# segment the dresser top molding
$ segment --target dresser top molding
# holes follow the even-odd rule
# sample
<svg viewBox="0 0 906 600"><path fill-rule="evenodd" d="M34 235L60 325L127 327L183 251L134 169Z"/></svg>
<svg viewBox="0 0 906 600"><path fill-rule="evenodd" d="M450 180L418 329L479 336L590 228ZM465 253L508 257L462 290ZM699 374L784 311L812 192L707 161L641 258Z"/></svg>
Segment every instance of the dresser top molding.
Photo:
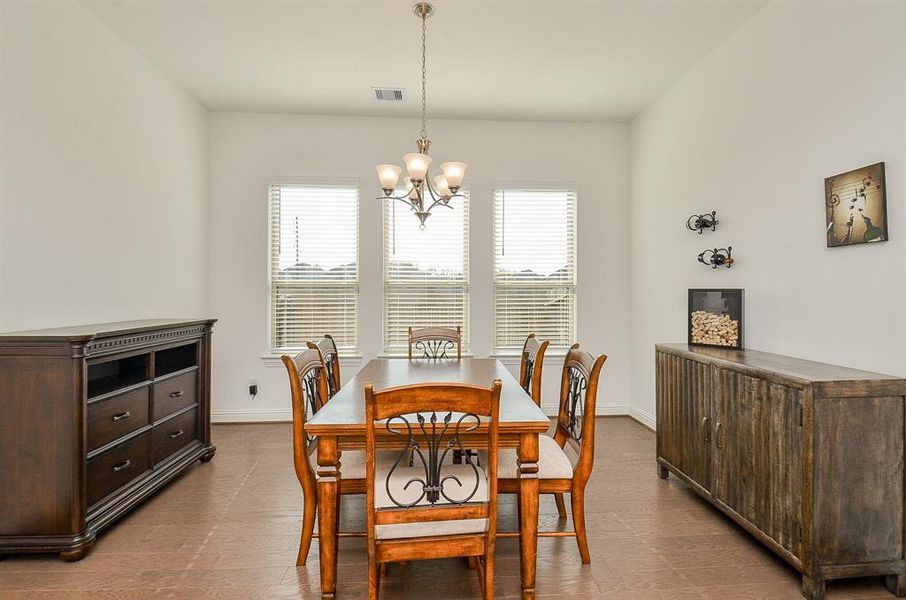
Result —
<svg viewBox="0 0 906 600"><path fill-rule="evenodd" d="M685 343L663 343L655 345L657 351L720 366L742 368L760 372L778 374L805 383L846 382L895 382L906 390L906 379L889 375L790 357L754 350L740 350L690 346Z"/></svg>
<svg viewBox="0 0 906 600"><path fill-rule="evenodd" d="M197 325L212 326L216 319L151 319L114 322L45 329L0 333L0 344L23 342L85 342L98 338L104 338L137 334L148 331L179 327L189 327Z"/></svg>

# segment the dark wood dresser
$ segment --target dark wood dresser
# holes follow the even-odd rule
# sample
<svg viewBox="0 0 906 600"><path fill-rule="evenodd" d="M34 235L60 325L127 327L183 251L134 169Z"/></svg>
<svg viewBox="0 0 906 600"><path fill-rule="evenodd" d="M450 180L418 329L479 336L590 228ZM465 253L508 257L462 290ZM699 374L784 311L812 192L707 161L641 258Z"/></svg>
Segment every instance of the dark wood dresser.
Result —
<svg viewBox="0 0 906 600"><path fill-rule="evenodd" d="M814 600L824 599L826 580L856 576L887 575L887 588L898 597L906 597L906 541L904 537L904 432L906 379L759 352L690 347L685 344L664 344L656 346L657 404L657 457L659 477L675 474L802 573L804 597Z"/></svg>
<svg viewBox="0 0 906 600"><path fill-rule="evenodd" d="M145 320L0 334L0 554L31 552L58 553L66 560L78 560L88 551L99 532L198 460L209 461L216 451L210 440L210 342L213 319L197 320Z"/></svg>

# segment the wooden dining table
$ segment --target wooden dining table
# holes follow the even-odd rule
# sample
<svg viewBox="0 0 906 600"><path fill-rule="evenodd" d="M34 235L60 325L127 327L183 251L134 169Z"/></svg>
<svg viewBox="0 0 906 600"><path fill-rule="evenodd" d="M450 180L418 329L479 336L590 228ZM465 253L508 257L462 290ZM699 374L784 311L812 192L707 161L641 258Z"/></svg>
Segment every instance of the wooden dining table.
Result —
<svg viewBox="0 0 906 600"><path fill-rule="evenodd" d="M376 391L403 385L434 382L465 383L489 388L496 378L502 382L499 415L499 446L516 448L518 457L521 579L523 598L534 598L537 551L539 494L538 477L539 435L549 430L550 421L504 366L496 359L465 358L456 360L372 359L305 424L307 434L317 437L317 472L320 567L322 599L335 598L338 574L337 565L339 530L339 508L342 450L364 450L366 437L364 386L370 382Z"/></svg>

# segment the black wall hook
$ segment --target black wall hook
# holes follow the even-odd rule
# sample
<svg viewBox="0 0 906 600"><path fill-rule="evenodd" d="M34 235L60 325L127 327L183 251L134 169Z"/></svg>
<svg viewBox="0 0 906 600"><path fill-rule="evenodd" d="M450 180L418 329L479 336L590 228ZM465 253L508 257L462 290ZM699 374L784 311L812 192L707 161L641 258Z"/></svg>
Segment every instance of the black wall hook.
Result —
<svg viewBox="0 0 906 600"><path fill-rule="evenodd" d="M686 223L686 226L689 230L696 231L700 236L704 229L711 229L711 231L716 231L716 226L720 223L716 218L716 211L712 211L711 213L706 213L690 216Z"/></svg>
<svg viewBox="0 0 906 600"><path fill-rule="evenodd" d="M703 250L698 256L698 261L706 265L711 265L713 269L723 266L730 268L735 261L732 257L732 245L722 249L718 248Z"/></svg>

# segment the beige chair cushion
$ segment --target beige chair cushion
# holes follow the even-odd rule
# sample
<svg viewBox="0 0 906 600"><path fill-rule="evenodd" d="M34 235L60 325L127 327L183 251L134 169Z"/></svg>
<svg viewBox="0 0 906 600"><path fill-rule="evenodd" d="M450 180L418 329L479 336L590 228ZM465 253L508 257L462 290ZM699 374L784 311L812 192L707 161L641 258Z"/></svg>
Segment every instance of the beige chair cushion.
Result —
<svg viewBox="0 0 906 600"><path fill-rule="evenodd" d="M459 520L381 525L375 526L375 538L380 539L392 539L452 535L472 533L481 533L487 531L487 519L465 519ZM389 489L395 499L402 504L414 502L422 493L422 486L418 481L403 489L412 478L424 479L424 469L420 466L410 467L401 465L392 474L389 481ZM457 465L445 464L441 471L441 478L454 476L458 478L462 486L452 479L445 481L443 488L445 493L454 501L465 499L474 489L476 474L468 464ZM388 475L391 465L375 470L375 508L398 508L388 493ZM473 496L469 499L469 503L488 502L488 484L484 469L478 468L478 488ZM431 506L426 498L422 498L416 506ZM437 505L450 504L442 495Z"/></svg>
<svg viewBox="0 0 906 600"><path fill-rule="evenodd" d="M571 479L573 475L573 465L567 451L561 448L552 437L545 435L539 435L539 445L538 478L543 479ZM514 479L518 478L517 463L517 450L510 448L501 448L498 452L498 479Z"/></svg>

